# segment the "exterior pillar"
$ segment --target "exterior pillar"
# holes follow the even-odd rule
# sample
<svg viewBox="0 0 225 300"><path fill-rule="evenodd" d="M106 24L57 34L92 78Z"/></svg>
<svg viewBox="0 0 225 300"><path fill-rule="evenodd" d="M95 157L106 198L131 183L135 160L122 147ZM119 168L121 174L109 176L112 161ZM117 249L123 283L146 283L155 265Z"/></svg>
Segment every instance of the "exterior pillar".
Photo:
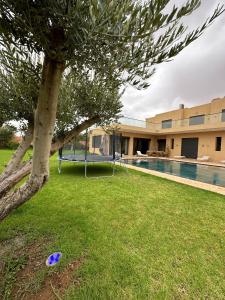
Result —
<svg viewBox="0 0 225 300"><path fill-rule="evenodd" d="M133 150L134 138L132 137L130 137L129 141L128 154L129 156L133 156Z"/></svg>
<svg viewBox="0 0 225 300"><path fill-rule="evenodd" d="M152 137L151 142L151 146L150 150L153 151L157 151L158 150L157 147L157 141L156 137Z"/></svg>

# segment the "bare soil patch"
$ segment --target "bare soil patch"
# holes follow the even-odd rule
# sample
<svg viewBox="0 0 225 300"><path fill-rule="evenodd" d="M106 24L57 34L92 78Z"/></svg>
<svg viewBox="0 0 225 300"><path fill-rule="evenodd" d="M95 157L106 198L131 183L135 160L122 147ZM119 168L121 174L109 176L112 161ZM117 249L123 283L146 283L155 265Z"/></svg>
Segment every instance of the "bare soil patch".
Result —
<svg viewBox="0 0 225 300"><path fill-rule="evenodd" d="M78 269L84 260L83 256L69 264L63 271L59 272L54 272L47 276L43 278L43 281L39 282L35 277L36 273L43 270L45 273L47 266L46 268L45 262L46 258L43 252L43 245L46 245L46 241L42 240L32 244L25 248L19 250L18 255L26 254L27 259L26 263L22 269L16 274L16 279L12 291L12 299L28 300L43 300L60 299L60 296L64 294L64 290L68 288L70 284L74 284L79 286L80 282L79 278L73 278L74 271Z"/></svg>
<svg viewBox="0 0 225 300"><path fill-rule="evenodd" d="M74 271L78 269L81 265L83 263L84 257L80 257L79 259L74 261L67 266L64 270L63 272L58 272L46 278L43 288L36 294L34 295L29 295L24 298L26 300L43 300L50 299L48 300L60 299L64 293L64 290L68 288L70 284L75 284L73 285L79 286L80 284L80 279L78 278L74 278L73 275Z"/></svg>
<svg viewBox="0 0 225 300"><path fill-rule="evenodd" d="M0 257L3 257L1 256L12 254L19 249L25 246L26 242L26 240L24 236L22 234L11 239L5 240L0 242Z"/></svg>

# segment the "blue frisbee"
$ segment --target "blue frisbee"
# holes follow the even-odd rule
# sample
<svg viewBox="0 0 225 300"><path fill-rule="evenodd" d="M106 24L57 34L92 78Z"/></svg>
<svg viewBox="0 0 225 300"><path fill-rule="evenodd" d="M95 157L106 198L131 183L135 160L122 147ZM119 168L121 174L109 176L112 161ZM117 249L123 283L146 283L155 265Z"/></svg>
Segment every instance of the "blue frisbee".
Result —
<svg viewBox="0 0 225 300"><path fill-rule="evenodd" d="M53 266L59 262L61 257L62 257L62 253L60 252L56 252L52 254L47 258L46 263L47 266Z"/></svg>

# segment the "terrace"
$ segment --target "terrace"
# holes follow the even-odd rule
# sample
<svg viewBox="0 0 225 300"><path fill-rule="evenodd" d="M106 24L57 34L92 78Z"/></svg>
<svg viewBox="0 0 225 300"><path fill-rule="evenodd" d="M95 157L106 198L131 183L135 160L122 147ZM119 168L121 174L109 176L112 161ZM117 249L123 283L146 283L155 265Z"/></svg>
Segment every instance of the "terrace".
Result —
<svg viewBox="0 0 225 300"><path fill-rule="evenodd" d="M120 118L119 122L121 125L131 127L129 128L135 130L143 131L143 128L148 129L144 132L151 134L167 134L182 133L197 132L212 131L225 130L225 111L217 113L207 114L198 116L194 119L195 115L191 118L187 118L179 119L175 120L171 119L159 122L152 122L147 119L145 121L126 117Z"/></svg>

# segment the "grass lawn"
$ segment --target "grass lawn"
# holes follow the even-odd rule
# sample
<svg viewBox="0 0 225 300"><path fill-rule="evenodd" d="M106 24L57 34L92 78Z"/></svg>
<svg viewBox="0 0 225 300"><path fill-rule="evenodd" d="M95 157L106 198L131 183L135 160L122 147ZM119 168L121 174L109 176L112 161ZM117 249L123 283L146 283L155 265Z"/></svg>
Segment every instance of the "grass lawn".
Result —
<svg viewBox="0 0 225 300"><path fill-rule="evenodd" d="M83 178L83 166L65 162L60 176L57 171L57 160L54 156L51 160L51 174L49 182L33 199L18 209L0 225L0 250L2 266L0 270L0 291L5 299L35 299L30 293L45 293L49 284L58 299L201 299L225 299L225 196L187 186L139 172L131 171L127 174L123 169L117 168L116 176L110 178L88 179ZM46 256L55 251L61 251L63 256L59 265L50 269L45 266ZM111 171L108 165L101 165L89 168L91 173L98 172ZM10 156L10 151L0 150L0 169ZM63 274L68 276L69 280L63 279Z"/></svg>

